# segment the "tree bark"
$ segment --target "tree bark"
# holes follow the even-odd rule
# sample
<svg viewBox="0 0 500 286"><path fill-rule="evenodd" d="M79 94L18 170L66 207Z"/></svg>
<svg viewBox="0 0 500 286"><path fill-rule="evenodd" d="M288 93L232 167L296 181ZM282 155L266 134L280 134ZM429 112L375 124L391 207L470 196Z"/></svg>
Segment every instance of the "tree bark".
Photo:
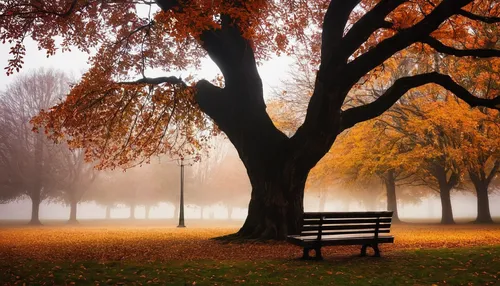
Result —
<svg viewBox="0 0 500 286"><path fill-rule="evenodd" d="M450 188L445 187L440 189L440 195L442 210L442 214L441 223L444 224L454 224L455 222L453 216L452 206L451 201L451 188Z"/></svg>
<svg viewBox="0 0 500 286"><path fill-rule="evenodd" d="M393 211L393 214L392 221L396 223L401 221L399 217L396 193L396 186L394 172L393 170L390 170L383 175L383 180L386 188L387 202L387 210L389 211Z"/></svg>
<svg viewBox="0 0 500 286"><path fill-rule="evenodd" d="M488 188L487 186L483 186L477 187L476 185L477 203L477 217L475 221L477 223L493 223L492 217L491 216L489 203Z"/></svg>
<svg viewBox="0 0 500 286"><path fill-rule="evenodd" d="M477 199L477 217L475 221L477 223L493 223L490 211L488 190L489 184L491 180L489 179L493 177L491 173L488 178L484 172L484 171L480 174L469 170L469 176L474 185L476 193ZM496 172L495 168L492 172Z"/></svg>
<svg viewBox="0 0 500 286"><path fill-rule="evenodd" d="M458 184L458 175L450 170L450 176L447 175L447 170L443 166L439 165L434 165L431 173L436 179L438 183L442 209L442 213L441 224L454 224L455 222L453 216L452 206L451 201L451 192L452 188Z"/></svg>
<svg viewBox="0 0 500 286"><path fill-rule="evenodd" d="M251 200L248 209L248 216L243 226L238 233L241 235L252 238L271 239L285 239L286 235L297 234L300 232L302 225L304 189L307 175L299 176L292 175L295 168L286 167L272 168L268 167L268 174L276 173L276 177L267 177L259 175L259 171L251 169L249 171L253 189L252 190Z"/></svg>
<svg viewBox="0 0 500 286"><path fill-rule="evenodd" d="M77 208L78 202L75 200L71 200L70 205L70 215L68 223L72 224L76 224L78 223L77 218Z"/></svg>
<svg viewBox="0 0 500 286"><path fill-rule="evenodd" d="M107 220L111 219L111 206L107 205L106 208L105 219Z"/></svg>
<svg viewBox="0 0 500 286"><path fill-rule="evenodd" d="M41 225L41 223L39 219L39 209L41 201L40 198L39 194L38 192L38 197L36 193L31 196L32 206L32 208L31 219L29 223L31 225Z"/></svg>

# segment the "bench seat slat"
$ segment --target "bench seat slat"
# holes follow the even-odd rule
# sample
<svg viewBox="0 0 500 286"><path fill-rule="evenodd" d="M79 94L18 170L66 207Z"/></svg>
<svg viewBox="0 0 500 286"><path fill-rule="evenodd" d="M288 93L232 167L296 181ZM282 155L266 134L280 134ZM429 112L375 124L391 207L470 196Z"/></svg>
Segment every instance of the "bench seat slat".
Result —
<svg viewBox="0 0 500 286"><path fill-rule="evenodd" d="M324 231L322 232L322 236L331 235L337 235L356 234L373 234L376 232L373 230L360 230L356 231ZM318 232L302 232L301 235L304 236L317 236L318 234ZM390 233L390 229L382 229L384 230L379 230L378 233Z"/></svg>
<svg viewBox="0 0 500 286"><path fill-rule="evenodd" d="M337 225L325 224L321 225L317 224L319 225L304 225L302 229L303 233L305 231L319 231L320 227L322 231L333 230L340 230L361 229L373 229L372 233L374 230L377 226L377 224L362 224L350 225L352 224L346 225ZM379 229L381 229L390 228L391 224L379 224Z"/></svg>
<svg viewBox="0 0 500 286"><path fill-rule="evenodd" d="M393 218L382 218L378 219L374 218L364 218L348 219L344 219L341 218L337 219L323 219L323 224L348 224L377 223L377 221L381 223L391 223L392 219ZM304 224L319 224L320 220L319 218L314 218L316 219L304 219Z"/></svg>
<svg viewBox="0 0 500 286"><path fill-rule="evenodd" d="M384 236L379 236L375 241L373 236L359 237L335 237L331 238L327 236L326 237L322 237L321 241L311 237L291 236L287 236L287 241L293 244L300 246L313 246L319 242L322 246L337 245L360 245L372 243L376 241L378 243L394 243L394 237L389 235L382 235Z"/></svg>
<svg viewBox="0 0 500 286"><path fill-rule="evenodd" d="M379 212L312 212L304 213L303 216L304 219L311 219L318 218L322 217L326 219L331 218L369 218L388 217L392 217L392 212L390 211L381 211Z"/></svg>

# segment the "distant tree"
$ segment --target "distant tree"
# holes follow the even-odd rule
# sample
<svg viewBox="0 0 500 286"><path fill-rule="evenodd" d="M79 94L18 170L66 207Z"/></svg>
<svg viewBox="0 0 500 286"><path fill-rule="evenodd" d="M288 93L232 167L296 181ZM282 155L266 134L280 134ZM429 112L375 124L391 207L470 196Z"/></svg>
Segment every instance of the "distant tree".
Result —
<svg viewBox="0 0 500 286"><path fill-rule="evenodd" d="M167 156L162 156L152 160L149 166L151 168L150 173L150 184L149 188L157 195L153 196L159 201L171 203L170 204L174 207L173 218L178 220L179 212L180 190L180 167L178 164L180 160L174 159ZM185 184L189 185L189 180L185 179ZM190 192L190 188L186 186L186 191ZM190 199L189 194L186 198ZM189 171L188 167L185 168Z"/></svg>
<svg viewBox="0 0 500 286"><path fill-rule="evenodd" d="M0 119L2 127L0 136L2 140L0 154L3 172L3 183L1 196L11 200L26 195L32 200L32 214L30 224L40 224L39 217L39 206L42 201L50 196L57 188L57 180L60 170L57 160L57 154L62 146L55 144L46 138L43 128L33 133L33 126L29 121L42 110L48 108L64 97L68 90L68 79L63 72L40 69L20 76L0 94Z"/></svg>
<svg viewBox="0 0 500 286"><path fill-rule="evenodd" d="M61 171L56 186L60 189L58 198L66 204L70 206L70 210L69 223L77 223L77 207L92 184L95 180L98 174L92 164L86 163L83 150L76 149L72 150L65 146L61 146L59 155L60 159L58 163L60 166Z"/></svg>
<svg viewBox="0 0 500 286"><path fill-rule="evenodd" d="M239 158L235 149L226 141L223 145L226 150L226 154L221 161L212 168L210 172L210 178L207 184L206 189L208 194L216 194L215 198L228 209L228 218L231 219L234 207L244 208L247 207L247 202L251 192L251 185L248 179L244 166Z"/></svg>
<svg viewBox="0 0 500 286"><path fill-rule="evenodd" d="M186 200L201 207L202 217L203 215L204 208L223 201L227 199L228 195L225 191L225 189L218 189L217 186L221 186L222 182L221 182L223 174L219 174L221 170L221 166L228 155L229 147L226 140L222 136L218 136L211 139L209 143L209 153L205 154L201 158L200 162L196 162L185 169L186 175L186 186L190 195L185 197Z"/></svg>
<svg viewBox="0 0 500 286"><path fill-rule="evenodd" d="M82 200L85 201L92 201L97 204L105 207L105 219L111 219L111 210L118 204L118 200L119 192L114 185L115 181L114 172L107 170L109 171L100 171L99 175L95 177L95 181L90 185L88 189L83 195Z"/></svg>
<svg viewBox="0 0 500 286"><path fill-rule="evenodd" d="M433 100L428 97L413 98L411 105L406 106L406 110L400 110L399 114L403 119L390 127L398 133L392 135L412 149L405 154L405 160L416 162L420 164L415 168L416 175L424 184L438 192L441 200L442 214L441 222L447 224L454 223L451 201L451 190L459 186L463 180L466 169L464 163L470 148L479 148L478 144L471 145L466 138L475 135L478 130L474 127L477 123L477 118L472 116L469 108L459 105L455 98L438 93L434 93L436 97L442 98Z"/></svg>
<svg viewBox="0 0 500 286"><path fill-rule="evenodd" d="M387 203L387 210L393 210L393 220L397 222L400 220L398 212L397 184L410 184L415 167L420 163L413 160L406 160L404 153L408 151L406 145L396 139L391 138L387 132L391 132L378 120L388 119L386 115L380 119L367 121L357 125L346 133L341 135L334 145L331 151L332 155L328 165L331 168L346 180L356 181L352 185L362 186L355 189L365 190L367 185L373 187L373 200L377 197L373 181L376 177L385 187L385 195ZM362 198L367 196L359 196Z"/></svg>

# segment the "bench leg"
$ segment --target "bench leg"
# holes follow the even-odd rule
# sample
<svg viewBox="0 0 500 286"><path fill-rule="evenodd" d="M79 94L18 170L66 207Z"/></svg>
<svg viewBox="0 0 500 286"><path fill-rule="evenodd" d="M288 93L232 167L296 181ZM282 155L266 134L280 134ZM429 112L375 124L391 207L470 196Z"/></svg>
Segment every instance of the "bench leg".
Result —
<svg viewBox="0 0 500 286"><path fill-rule="evenodd" d="M323 259L321 251L321 246L317 247L315 249L315 259L318 260L323 260Z"/></svg>
<svg viewBox="0 0 500 286"><path fill-rule="evenodd" d="M380 251L378 247L378 244L374 243L376 244L366 244L362 246L361 251L361 255L359 256L366 256L366 250L369 245L374 251L374 257L380 257Z"/></svg>
<svg viewBox="0 0 500 286"><path fill-rule="evenodd" d="M366 250L368 245L366 244L364 245L362 245L361 250L361 254L359 255L363 257L366 256Z"/></svg>
<svg viewBox="0 0 500 286"><path fill-rule="evenodd" d="M302 259L306 260L310 259L310 258L309 254L310 248L308 248L304 247L303 252L303 254Z"/></svg>
<svg viewBox="0 0 500 286"><path fill-rule="evenodd" d="M378 247L378 244L372 244L372 248L373 248L375 253L374 256L375 257L380 257L380 251Z"/></svg>
<svg viewBox="0 0 500 286"><path fill-rule="evenodd" d="M305 260L313 260L311 259L317 260L321 260L323 259L321 251L321 247L314 247L314 248L305 247L304 246L302 259ZM314 249L315 253L315 256L313 257L310 256L309 253L312 249Z"/></svg>

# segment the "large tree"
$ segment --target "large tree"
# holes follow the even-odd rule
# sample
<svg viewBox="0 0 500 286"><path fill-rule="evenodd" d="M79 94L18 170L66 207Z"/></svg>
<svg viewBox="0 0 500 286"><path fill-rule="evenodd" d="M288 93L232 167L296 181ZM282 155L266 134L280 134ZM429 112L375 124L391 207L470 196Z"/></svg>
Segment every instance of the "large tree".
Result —
<svg viewBox="0 0 500 286"><path fill-rule="evenodd" d="M204 114L208 115L234 144L247 170L252 187L248 216L238 235L249 237L284 239L285 235L299 232L302 220L304 186L309 172L330 148L340 132L358 123L379 116L410 89L427 84L440 85L471 105L498 108L500 97L476 96L459 84L461 79L435 71L400 78L374 101L360 106L343 109L343 104L350 90L368 77L379 72L387 59L410 46L428 45L439 52L469 60L499 56L500 52L495 45L484 46L492 29L499 25L499 3L494 0L475 1L471 0L390 0L274 1L258 0L252 1L156 0L160 10L152 16L141 17L134 6L147 1L66 0L46 1L11 0L0 5L0 39L13 42L12 57L7 70L9 74L21 66L25 37L30 36L51 54L55 52L54 37L61 36L63 49L74 45L85 51L98 45L99 49L91 61L92 67L74 87L64 103L41 115L39 121L57 136L63 133L87 148L89 155L101 160L102 166L122 164L160 152L192 153L209 132L194 132L212 128ZM300 44L310 49L313 63L318 70L305 121L290 138L274 126L266 111L261 80L256 63L276 52L292 53ZM151 68L159 68L168 72L197 66L204 55L208 55L222 72L222 87L217 86L206 80L189 81L170 75L152 78L147 76ZM468 33L473 26L475 33Z"/></svg>

